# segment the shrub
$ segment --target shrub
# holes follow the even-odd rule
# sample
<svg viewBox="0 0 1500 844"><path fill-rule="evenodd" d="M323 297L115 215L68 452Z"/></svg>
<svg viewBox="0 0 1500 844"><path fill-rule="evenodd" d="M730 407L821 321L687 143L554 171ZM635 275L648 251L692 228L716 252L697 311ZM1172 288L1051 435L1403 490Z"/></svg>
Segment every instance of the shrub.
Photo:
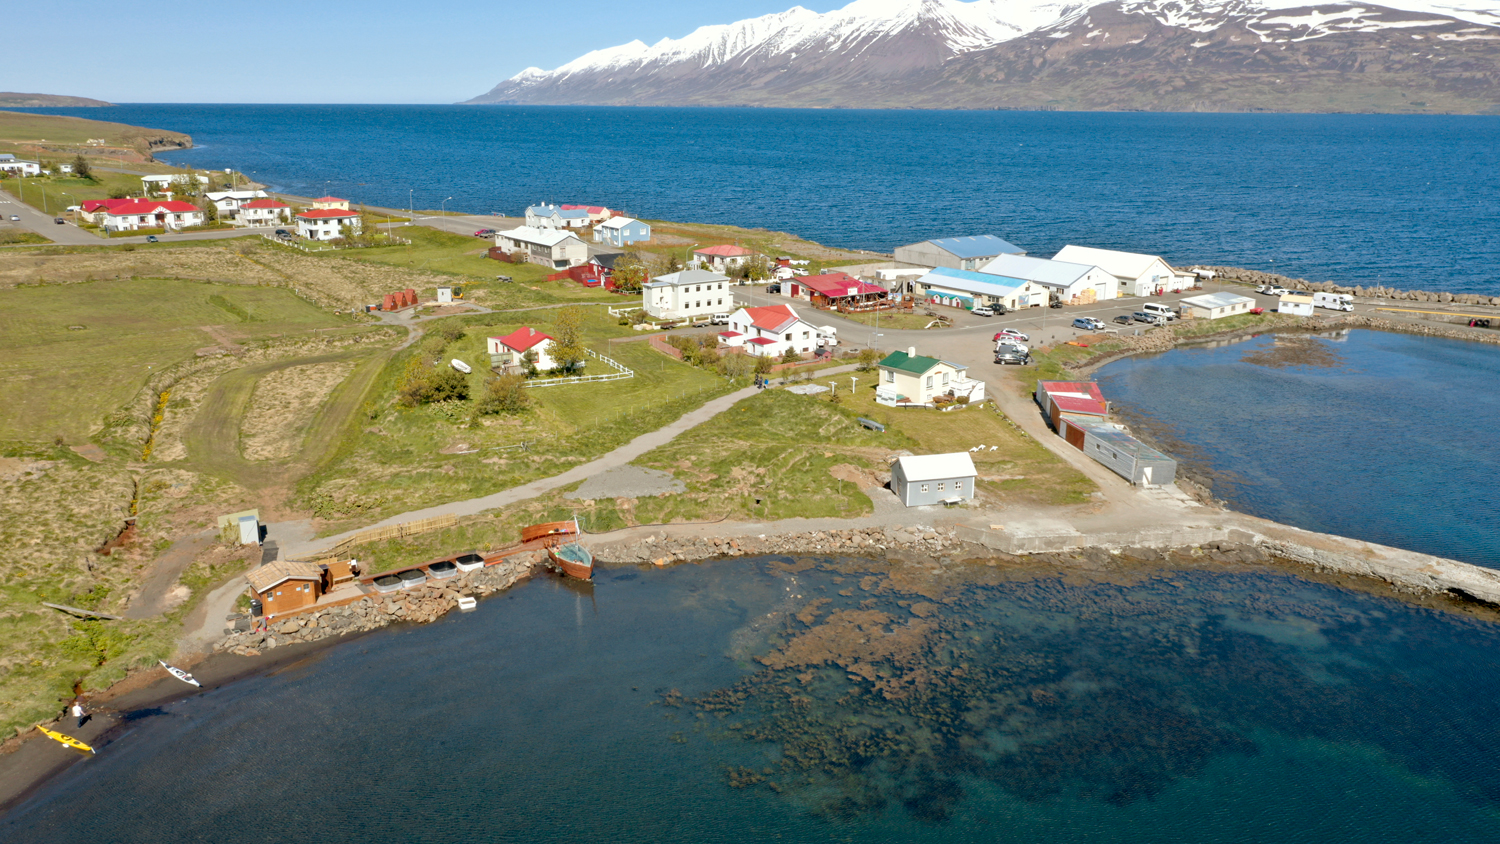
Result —
<svg viewBox="0 0 1500 844"><path fill-rule="evenodd" d="M450 368L438 368L418 357L409 362L397 387L398 403L405 407L448 401L462 401L468 399L468 381L464 375Z"/></svg>
<svg viewBox="0 0 1500 844"><path fill-rule="evenodd" d="M475 412L480 415L514 414L525 411L530 406L530 397L524 388L525 378L517 374L505 374L490 380L486 385L484 393L476 403Z"/></svg>
<svg viewBox="0 0 1500 844"><path fill-rule="evenodd" d="M801 361L802 358L793 347L789 347L784 353L781 358L782 363L793 363Z"/></svg>

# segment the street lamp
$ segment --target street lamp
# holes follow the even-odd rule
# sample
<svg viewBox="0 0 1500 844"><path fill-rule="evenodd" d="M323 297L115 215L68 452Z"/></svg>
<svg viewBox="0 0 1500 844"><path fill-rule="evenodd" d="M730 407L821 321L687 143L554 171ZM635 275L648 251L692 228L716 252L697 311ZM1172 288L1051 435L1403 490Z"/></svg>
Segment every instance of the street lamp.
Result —
<svg viewBox="0 0 1500 844"><path fill-rule="evenodd" d="M694 243L685 250L685 256L684 263L686 267L690 267L691 265L690 257L694 248L701 244Z"/></svg>
<svg viewBox="0 0 1500 844"><path fill-rule="evenodd" d="M446 202L454 198L451 196L442 201L441 206L441 215L446 217Z"/></svg>
<svg viewBox="0 0 1500 844"><path fill-rule="evenodd" d="M77 208L80 204L78 201L77 197L69 192L59 191L60 195L72 197L74 200L74 207ZM74 218L76 224L77 216L77 212L75 209L74 213L75 217Z"/></svg>
<svg viewBox="0 0 1500 844"><path fill-rule="evenodd" d="M409 217L408 226L411 220L414 220L414 205L412 196L414 189L409 189Z"/></svg>

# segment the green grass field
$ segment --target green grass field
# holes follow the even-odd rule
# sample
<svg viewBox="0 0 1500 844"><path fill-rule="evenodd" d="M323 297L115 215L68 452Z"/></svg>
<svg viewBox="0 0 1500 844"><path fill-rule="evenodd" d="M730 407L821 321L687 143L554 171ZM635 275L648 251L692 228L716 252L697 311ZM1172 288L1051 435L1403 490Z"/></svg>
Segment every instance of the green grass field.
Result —
<svg viewBox="0 0 1500 844"><path fill-rule="evenodd" d="M74 442L85 438L102 417L127 402L153 372L192 356L197 349L218 343L203 327L219 326L240 340L250 341L348 325L352 322L320 310L286 290L157 279L142 279L0 289L0 403L8 409L0 419L0 439L39 440L61 435Z"/></svg>
<svg viewBox="0 0 1500 844"><path fill-rule="evenodd" d="M134 147L144 138L167 138L188 139L187 135L177 132L139 127L124 124L66 116L5 111L0 111L0 145L8 148L18 144L44 142L49 144L84 145L90 139L103 139L107 144L123 147Z"/></svg>
<svg viewBox="0 0 1500 844"><path fill-rule="evenodd" d="M0 182L0 186L32 207L50 214L72 219L65 209L85 201L109 198L111 190L124 189L139 197L142 189L142 183L137 175L102 171L96 171L94 180L71 177L8 179Z"/></svg>

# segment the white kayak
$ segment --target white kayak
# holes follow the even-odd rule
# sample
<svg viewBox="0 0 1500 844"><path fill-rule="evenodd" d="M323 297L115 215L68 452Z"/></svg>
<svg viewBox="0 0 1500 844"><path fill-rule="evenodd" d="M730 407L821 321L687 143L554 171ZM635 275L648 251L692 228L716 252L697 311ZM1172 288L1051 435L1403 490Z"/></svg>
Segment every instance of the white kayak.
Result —
<svg viewBox="0 0 1500 844"><path fill-rule="evenodd" d="M456 359L452 359L450 363L453 369L465 374L468 374L472 372L471 366L460 360Z"/></svg>
<svg viewBox="0 0 1500 844"><path fill-rule="evenodd" d="M201 688L201 684L191 674L173 666L169 665L163 661L159 660L159 663L174 677L184 682Z"/></svg>

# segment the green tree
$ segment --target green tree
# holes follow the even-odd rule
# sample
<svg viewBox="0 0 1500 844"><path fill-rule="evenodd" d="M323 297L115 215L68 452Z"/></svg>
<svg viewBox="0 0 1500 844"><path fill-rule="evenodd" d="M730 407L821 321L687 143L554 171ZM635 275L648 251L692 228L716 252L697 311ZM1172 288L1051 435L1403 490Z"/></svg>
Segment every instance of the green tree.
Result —
<svg viewBox="0 0 1500 844"><path fill-rule="evenodd" d="M755 374L760 375L766 375L770 373L774 365L772 359L767 356L758 356L755 361L754 370Z"/></svg>
<svg viewBox="0 0 1500 844"><path fill-rule="evenodd" d="M82 154L78 154L72 163L74 175L80 178L94 180L91 167L88 161Z"/></svg>
<svg viewBox="0 0 1500 844"><path fill-rule="evenodd" d="M530 398L524 387L525 378L518 374L505 374L487 381L484 393L476 403L475 413L482 415L516 414L524 411L530 406Z"/></svg>
<svg viewBox="0 0 1500 844"><path fill-rule="evenodd" d="M636 250L628 250L617 259L611 275L612 282L617 289L629 292L639 291L649 275L647 265Z"/></svg>
<svg viewBox="0 0 1500 844"><path fill-rule="evenodd" d="M744 270L742 277L752 281L759 281L766 280L772 277L772 269L769 259L762 255L756 255L743 265Z"/></svg>
<svg viewBox="0 0 1500 844"><path fill-rule="evenodd" d="M469 391L468 380L464 375L448 367L438 368L423 358L414 358L409 362L397 387L398 403L406 408L437 402L456 400L467 400Z"/></svg>
<svg viewBox="0 0 1500 844"><path fill-rule="evenodd" d="M875 369L878 362L885 357L884 353L879 350L870 348L860 350L857 358L859 371L869 371Z"/></svg>
<svg viewBox="0 0 1500 844"><path fill-rule="evenodd" d="M783 354L780 360L784 363L794 363L802 360L802 358L794 348L789 346Z"/></svg>
<svg viewBox="0 0 1500 844"><path fill-rule="evenodd" d="M586 354L583 342L583 330L584 312L579 306L568 306L557 310L553 320L552 342L549 349L549 354L554 361L557 369L563 371L571 371L585 359Z"/></svg>
<svg viewBox="0 0 1500 844"><path fill-rule="evenodd" d="M131 192L128 187L119 186L109 188L108 197L112 199L126 198L130 196Z"/></svg>

